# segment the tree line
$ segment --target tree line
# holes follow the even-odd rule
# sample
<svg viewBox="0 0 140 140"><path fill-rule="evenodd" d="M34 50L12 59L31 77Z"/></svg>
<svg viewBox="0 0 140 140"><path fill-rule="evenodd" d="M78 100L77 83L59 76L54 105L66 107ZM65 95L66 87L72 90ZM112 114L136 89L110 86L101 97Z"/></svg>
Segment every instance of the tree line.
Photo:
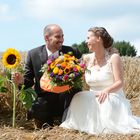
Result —
<svg viewBox="0 0 140 140"><path fill-rule="evenodd" d="M123 40L124 41L117 41L113 43L113 47L115 47L119 52L121 57L122 56L126 56L135 57L137 55L137 51L135 47L134 46L133 44L132 46L130 42L127 42ZM89 52L88 47L87 49L85 41L84 41L79 44L75 43L71 46L74 47L76 47L80 50L82 54L87 53Z"/></svg>

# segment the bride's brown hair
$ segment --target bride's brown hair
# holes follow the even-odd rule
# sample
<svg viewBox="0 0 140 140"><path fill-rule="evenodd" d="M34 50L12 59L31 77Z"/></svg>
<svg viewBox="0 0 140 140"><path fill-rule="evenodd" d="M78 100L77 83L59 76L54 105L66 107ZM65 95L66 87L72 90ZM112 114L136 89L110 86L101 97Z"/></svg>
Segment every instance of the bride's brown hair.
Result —
<svg viewBox="0 0 140 140"><path fill-rule="evenodd" d="M104 27L92 27L87 31L90 31L94 33L95 35L96 36L101 37L103 41L104 48L106 48L106 50L107 50L111 53L118 53L118 50L112 47L114 40L113 39Z"/></svg>

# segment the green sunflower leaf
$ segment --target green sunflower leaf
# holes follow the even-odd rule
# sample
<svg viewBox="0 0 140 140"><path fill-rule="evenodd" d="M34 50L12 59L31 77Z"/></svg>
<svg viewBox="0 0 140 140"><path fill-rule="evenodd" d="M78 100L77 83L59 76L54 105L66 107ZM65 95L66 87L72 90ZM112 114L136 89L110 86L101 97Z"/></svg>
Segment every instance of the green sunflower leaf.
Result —
<svg viewBox="0 0 140 140"><path fill-rule="evenodd" d="M29 89L24 89L26 90L22 89L21 92L20 97L19 97L23 104L27 110L31 108L32 104L32 103L35 99L36 98L36 94L34 90L31 88L27 88Z"/></svg>
<svg viewBox="0 0 140 140"><path fill-rule="evenodd" d="M3 86L2 86L0 86L0 92L5 93L9 90L5 87Z"/></svg>

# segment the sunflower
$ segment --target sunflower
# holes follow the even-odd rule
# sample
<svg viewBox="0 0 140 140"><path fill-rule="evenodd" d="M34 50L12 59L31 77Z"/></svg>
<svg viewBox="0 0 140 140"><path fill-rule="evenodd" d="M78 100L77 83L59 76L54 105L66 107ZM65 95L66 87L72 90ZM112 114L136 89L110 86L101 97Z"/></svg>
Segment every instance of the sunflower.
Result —
<svg viewBox="0 0 140 140"><path fill-rule="evenodd" d="M9 69L16 67L20 62L21 58L20 53L16 50L12 48L8 48L10 49L7 49L4 53L2 57L2 62L5 67Z"/></svg>

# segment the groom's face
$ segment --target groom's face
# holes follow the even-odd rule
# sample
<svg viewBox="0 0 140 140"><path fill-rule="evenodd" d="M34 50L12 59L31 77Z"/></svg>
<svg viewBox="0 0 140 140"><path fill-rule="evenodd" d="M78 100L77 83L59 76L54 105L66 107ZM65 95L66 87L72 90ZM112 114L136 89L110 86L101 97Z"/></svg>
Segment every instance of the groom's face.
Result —
<svg viewBox="0 0 140 140"><path fill-rule="evenodd" d="M60 49L64 41L64 37L63 32L61 29L56 27L57 28L53 28L51 33L48 37L47 39L48 43L48 47L52 49L51 50L55 51L54 52Z"/></svg>

